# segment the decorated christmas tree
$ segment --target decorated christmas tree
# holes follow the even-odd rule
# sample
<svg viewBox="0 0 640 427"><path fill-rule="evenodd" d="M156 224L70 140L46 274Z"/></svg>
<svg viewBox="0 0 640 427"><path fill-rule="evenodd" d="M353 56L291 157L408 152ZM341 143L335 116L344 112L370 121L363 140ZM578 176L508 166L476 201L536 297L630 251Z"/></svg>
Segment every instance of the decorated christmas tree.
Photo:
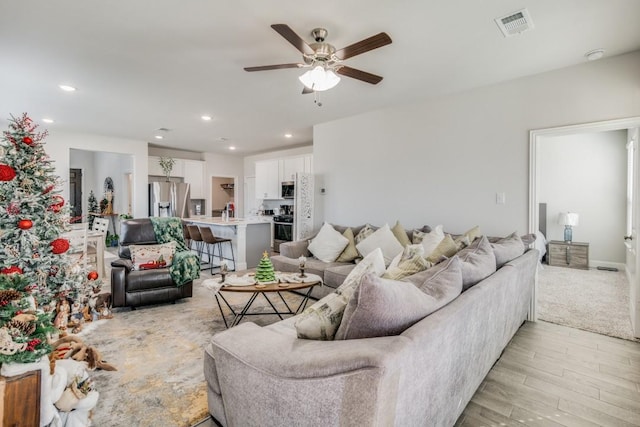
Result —
<svg viewBox="0 0 640 427"><path fill-rule="evenodd" d="M65 253L69 248L69 241L62 236L69 221L69 210L60 194L61 182L54 172L51 160L45 152L42 142L47 133L36 132L37 126L24 114L19 118L10 118L8 131L4 131L0 144L0 362L31 362L50 352L46 335L56 331L52 323L54 315L60 317L58 307L67 306L82 298L84 291L85 273L79 264Z"/></svg>
<svg viewBox="0 0 640 427"><path fill-rule="evenodd" d="M269 257L267 252L265 251L262 258L259 263L258 267L257 267L255 276L256 280L260 283L274 282L276 279L273 265Z"/></svg>
<svg viewBox="0 0 640 427"><path fill-rule="evenodd" d="M88 211L89 215L88 216L89 228L93 229L93 223L95 219L95 216L90 214L93 213L99 214L100 212L97 200L93 191L94 190L91 190L88 199Z"/></svg>

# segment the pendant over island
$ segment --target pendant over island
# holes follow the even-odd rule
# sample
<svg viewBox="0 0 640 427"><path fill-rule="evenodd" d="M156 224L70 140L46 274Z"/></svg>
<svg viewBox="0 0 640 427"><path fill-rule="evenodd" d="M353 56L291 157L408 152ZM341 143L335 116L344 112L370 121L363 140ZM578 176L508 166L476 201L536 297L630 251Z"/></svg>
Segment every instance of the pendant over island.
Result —
<svg viewBox="0 0 640 427"><path fill-rule="evenodd" d="M271 252L271 220L266 218L232 218L225 220L219 217L186 218L185 222L202 227L209 227L217 238L230 238L236 263L235 271L244 270L257 267L264 251ZM227 244L221 244L223 257L228 259L232 259L231 247ZM205 262L209 261L205 246L203 250L202 261ZM216 250L213 260L214 265L219 263ZM232 263L228 261L229 269L234 269Z"/></svg>

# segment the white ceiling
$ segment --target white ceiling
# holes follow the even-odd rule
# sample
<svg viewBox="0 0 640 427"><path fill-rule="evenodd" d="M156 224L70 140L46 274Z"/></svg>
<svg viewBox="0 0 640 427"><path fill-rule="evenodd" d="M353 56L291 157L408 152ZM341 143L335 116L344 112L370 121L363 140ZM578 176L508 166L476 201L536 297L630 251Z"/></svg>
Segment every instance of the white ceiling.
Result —
<svg viewBox="0 0 640 427"><path fill-rule="evenodd" d="M404 0L375 2L363 0L238 0L226 1L200 0L2 0L0 7L0 118L27 112L36 120L51 116L56 122L40 128L92 133L146 141L158 146L197 151L228 153L228 145L235 145L238 156L311 143L313 125L376 109L482 86L585 62L584 54L591 49L604 48L608 57L640 49L640 0ZM377 86L344 77L336 88L321 94L322 108L315 105L313 95L301 95L302 86L297 78L303 71L292 69L247 73L242 67L297 62L301 60L299 52L269 26L284 22L309 43L311 29L321 26L329 30L328 41L338 49L385 30L394 43L345 61L347 65L385 77ZM505 39L493 19L527 7L536 29ZM171 128L162 142L154 139L156 128ZM57 86L63 82L79 88L75 93L63 93ZM202 122L201 114L213 115L212 122ZM295 135L290 140L283 137L288 131Z"/></svg>

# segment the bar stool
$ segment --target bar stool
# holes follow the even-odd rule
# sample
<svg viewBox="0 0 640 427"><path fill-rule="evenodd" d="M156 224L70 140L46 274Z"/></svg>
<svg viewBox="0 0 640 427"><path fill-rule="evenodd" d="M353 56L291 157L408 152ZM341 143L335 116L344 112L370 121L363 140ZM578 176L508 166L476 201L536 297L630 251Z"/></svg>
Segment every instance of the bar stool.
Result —
<svg viewBox="0 0 640 427"><path fill-rule="evenodd" d="M183 234L185 242L186 247L189 249L191 249L191 245L192 243L187 224L183 219L182 223L183 229Z"/></svg>
<svg viewBox="0 0 640 427"><path fill-rule="evenodd" d="M202 257L204 248L204 242L200 232L199 226L190 224L187 227L190 238L192 244L195 243L195 249L199 256L202 261Z"/></svg>
<svg viewBox="0 0 640 427"><path fill-rule="evenodd" d="M200 234L204 242L207 246L207 251L209 262L211 266L211 274L213 274L213 268L218 266L213 266L213 257L215 257L216 246L218 249L218 258L222 263L222 260L228 260L233 262L233 268L228 269L235 271L236 267L234 254L232 240L228 238L221 238L214 235L210 227L202 226L204 227L199 227ZM223 256L223 251L222 244L224 243L228 243L231 250L231 258L227 258Z"/></svg>

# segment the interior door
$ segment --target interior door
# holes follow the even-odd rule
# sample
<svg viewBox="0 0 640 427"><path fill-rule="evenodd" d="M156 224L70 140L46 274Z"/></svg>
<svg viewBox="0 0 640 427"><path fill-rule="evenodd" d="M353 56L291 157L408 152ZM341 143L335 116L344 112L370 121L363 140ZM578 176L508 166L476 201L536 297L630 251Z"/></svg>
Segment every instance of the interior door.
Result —
<svg viewBox="0 0 640 427"><path fill-rule="evenodd" d="M69 192L70 196L69 203L71 207L71 222L82 222L82 169L77 169L71 168L69 172L69 182L70 190Z"/></svg>
<svg viewBox="0 0 640 427"><path fill-rule="evenodd" d="M637 249L637 228L639 221L639 210L637 205L639 200L638 179L638 166L639 162L638 145L639 128L628 129L627 156L627 228L624 242L626 249L626 271L630 289L630 315L633 331L635 336L640 338L640 276L637 270L640 260L640 255Z"/></svg>

